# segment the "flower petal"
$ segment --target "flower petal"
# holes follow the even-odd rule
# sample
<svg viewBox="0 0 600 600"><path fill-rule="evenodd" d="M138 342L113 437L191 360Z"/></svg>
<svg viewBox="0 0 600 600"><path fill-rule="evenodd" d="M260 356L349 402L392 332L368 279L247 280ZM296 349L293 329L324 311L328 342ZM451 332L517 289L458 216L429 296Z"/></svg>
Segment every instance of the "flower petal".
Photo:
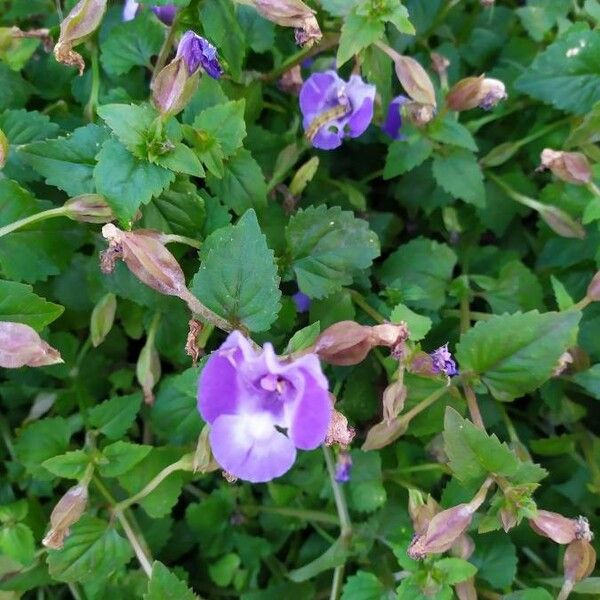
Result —
<svg viewBox="0 0 600 600"><path fill-rule="evenodd" d="M373 107L376 90L375 86L364 83L362 79L357 75L352 75L346 87L346 92L353 108L351 115L346 122L350 137L358 137L367 129L373 118Z"/></svg>
<svg viewBox="0 0 600 600"><path fill-rule="evenodd" d="M304 117L304 127L307 128L310 124L315 116L322 112L326 108L326 103L332 92L335 88L345 85L335 71L329 70L327 71L313 74L307 79L303 85L299 96L300 108Z"/></svg>
<svg viewBox="0 0 600 600"><path fill-rule="evenodd" d="M212 451L216 460L224 470L241 479L255 483L269 481L286 473L293 466L296 456L296 450L292 441L276 429L268 414L259 414L221 415L213 422L209 436Z"/></svg>

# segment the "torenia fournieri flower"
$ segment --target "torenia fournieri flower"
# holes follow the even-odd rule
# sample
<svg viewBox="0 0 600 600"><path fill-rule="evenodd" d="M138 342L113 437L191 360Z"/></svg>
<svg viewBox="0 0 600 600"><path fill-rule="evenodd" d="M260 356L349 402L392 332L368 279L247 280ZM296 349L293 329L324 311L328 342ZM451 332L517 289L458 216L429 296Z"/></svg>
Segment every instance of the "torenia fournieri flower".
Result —
<svg viewBox="0 0 600 600"><path fill-rule="evenodd" d="M451 110L460 111L468 110L478 107L489 110L495 106L502 100L507 99L506 89L504 83L498 79L486 78L483 75L479 77L468 77L457 82L449 92L446 98L446 103Z"/></svg>
<svg viewBox="0 0 600 600"><path fill-rule="evenodd" d="M194 74L201 68L210 76L215 79L221 78L223 72L218 57L217 50L213 45L204 38L189 30L184 34L179 43L177 53L177 58L182 58L186 65L190 76Z"/></svg>
<svg viewBox="0 0 600 600"><path fill-rule="evenodd" d="M314 147L325 150L331 150L340 146L345 137L357 138L366 131L373 117L373 107L376 90L375 86L366 83L357 75L352 75L347 82L340 78L334 70L311 74L300 90L300 106L303 116L303 124L307 137L312 143Z"/></svg>
<svg viewBox="0 0 600 600"><path fill-rule="evenodd" d="M273 347L267 343L262 351L256 351L240 332L234 330L221 347L210 356L200 376L198 392L198 408L201 415L210 426L209 440L215 459L224 470L237 478L252 482L267 482L286 473L292 466L296 458L297 449L312 450L324 442L331 416L332 406L328 391L328 384L316 355L308 354L294 361L283 361L275 355Z"/></svg>
<svg viewBox="0 0 600 600"><path fill-rule="evenodd" d="M401 108L409 99L405 96L401 95L395 98L390 102L385 120L381 128L388 136L395 140L402 139L401 129L402 127L402 121Z"/></svg>
<svg viewBox="0 0 600 600"><path fill-rule="evenodd" d="M431 353L432 365L432 369L434 373L446 375L448 377L452 377L458 374L458 370L455 362L451 354L448 350L448 344L445 344Z"/></svg>
<svg viewBox="0 0 600 600"><path fill-rule="evenodd" d="M169 26L173 24L177 11L176 5L171 4L161 5L151 7L151 9L161 22ZM123 10L122 17L123 21L129 21L134 19L141 4L135 0L126 0Z"/></svg>

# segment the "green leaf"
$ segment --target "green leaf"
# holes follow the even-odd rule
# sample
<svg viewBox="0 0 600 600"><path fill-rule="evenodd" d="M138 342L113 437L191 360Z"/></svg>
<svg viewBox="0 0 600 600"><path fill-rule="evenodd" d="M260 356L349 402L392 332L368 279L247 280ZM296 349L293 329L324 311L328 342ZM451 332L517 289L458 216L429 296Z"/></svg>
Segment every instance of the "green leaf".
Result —
<svg viewBox="0 0 600 600"><path fill-rule="evenodd" d="M143 600L197 600L198 597L188 588L186 584L182 581L163 564L159 561L155 561L152 567L152 571L147 590L143 597Z"/></svg>
<svg viewBox="0 0 600 600"><path fill-rule="evenodd" d="M240 565L240 557L234 553L227 553L215 562L208 566L209 575L213 582L220 587L226 587L230 585Z"/></svg>
<svg viewBox="0 0 600 600"><path fill-rule="evenodd" d="M85 452L81 450L76 450L45 460L41 465L55 476L71 479L81 479L90 463L90 456Z"/></svg>
<svg viewBox="0 0 600 600"><path fill-rule="evenodd" d="M518 90L565 111L578 114L586 114L600 99L600 72L598 61L600 54L600 30L579 30L568 32L560 37L543 52L537 56L527 71L520 76L515 83Z"/></svg>
<svg viewBox="0 0 600 600"><path fill-rule="evenodd" d="M89 423L96 428L110 439L115 440L122 438L134 422L142 403L142 394L138 392L133 394L125 396L118 396L105 401L91 409L89 413Z"/></svg>
<svg viewBox="0 0 600 600"><path fill-rule="evenodd" d="M102 580L129 562L133 554L131 547L115 530L113 526L102 520L85 514L78 522L73 525L62 549L48 551L48 568L51 576L58 581L84 583Z"/></svg>
<svg viewBox="0 0 600 600"><path fill-rule="evenodd" d="M36 550L34 537L30 528L23 523L15 523L3 526L0 530L0 549L3 554L23 565L28 565L33 562Z"/></svg>
<svg viewBox="0 0 600 600"><path fill-rule="evenodd" d="M406 303L417 308L429 310L438 310L445 303L447 290L457 260L456 255L452 249L446 245L427 239L419 238L401 246L386 259L379 272L379 276L383 284L399 289L412 291L410 297L405 298Z"/></svg>
<svg viewBox="0 0 600 600"><path fill-rule="evenodd" d="M414 35L416 32L415 28L409 19L409 13L406 7L401 4L400 0L395 0L388 3L390 9L382 14L380 18L390 22L397 28L399 32L409 35Z"/></svg>
<svg viewBox="0 0 600 600"><path fill-rule="evenodd" d="M409 331L409 338L413 341L419 341L424 338L431 328L432 322L430 318L417 314L405 305L401 303L394 307L390 316L390 321L397 324L403 321L407 324Z"/></svg>
<svg viewBox="0 0 600 600"><path fill-rule="evenodd" d="M600 400L600 364L595 364L588 369L575 374L572 378L574 382L583 388L594 398Z"/></svg>
<svg viewBox="0 0 600 600"><path fill-rule="evenodd" d="M358 15L354 11L346 19L342 27L340 40L337 55L337 67L340 67L356 54L382 37L384 33L384 23L377 19L367 16Z"/></svg>
<svg viewBox="0 0 600 600"><path fill-rule="evenodd" d="M467 420L462 418L458 412L451 407L447 407L444 422L444 447L449 460L449 465L456 477L463 482L469 482L482 479L491 474L501 475L510 479L514 484L525 483L535 483L546 475L546 471L537 465L519 460L515 453L505 444L500 442L494 434L490 435Z"/></svg>
<svg viewBox="0 0 600 600"><path fill-rule="evenodd" d="M339 290L345 285L351 284L355 273L371 266L373 259L379 256L380 250L376 234L370 230L367 222L354 217L353 213L344 211L337 207L328 207L320 205L299 211L291 218L286 230L286 237L292 258L292 265L301 291L312 298L322 298Z"/></svg>
<svg viewBox="0 0 600 600"><path fill-rule="evenodd" d="M580 124L573 129L565 143L566 148L581 146L588 143L596 143L600 141L600 102L597 102L591 110L584 117ZM600 3L598 6L600 11Z"/></svg>
<svg viewBox="0 0 600 600"><path fill-rule="evenodd" d="M483 174L474 154L467 150L458 148L446 154L439 154L434 157L432 168L434 177L440 187L456 198L460 198L469 203L481 208L485 207L485 190L483 184Z"/></svg>
<svg viewBox="0 0 600 600"><path fill-rule="evenodd" d="M92 193L96 192L93 176L93 172L98 151L108 136L107 129L91 124L74 130L69 137L30 143L19 149L19 155L38 173L44 178L47 184L60 188L70 196L76 196L81 194Z"/></svg>
<svg viewBox="0 0 600 600"><path fill-rule="evenodd" d="M497 590L505 590L513 583L517 569L517 555L515 546L504 532L494 532L478 536L475 540L475 552L469 559L478 569L477 577L486 581Z"/></svg>
<svg viewBox="0 0 600 600"><path fill-rule="evenodd" d="M94 177L98 193L103 195L122 223L128 224L135 215L141 204L147 204L154 196L158 196L175 178L175 174L164 168L138 159L128 152L126 148L114 139L109 139L103 145L98 157L98 163L94 170Z"/></svg>
<svg viewBox="0 0 600 600"><path fill-rule="evenodd" d="M457 121L449 117L447 117L441 121L437 120L433 122L428 131L429 137L436 141L475 152L478 150L476 142L468 129Z"/></svg>
<svg viewBox="0 0 600 600"><path fill-rule="evenodd" d="M320 322L316 321L308 326L296 332L290 339L286 347L285 353L291 353L306 349L312 345L316 340L320 332Z"/></svg>
<svg viewBox="0 0 600 600"><path fill-rule="evenodd" d="M31 95L34 89L20 74L11 70L4 62L0 61L0 110L11 108L20 108L25 104Z"/></svg>
<svg viewBox="0 0 600 600"><path fill-rule="evenodd" d="M47 480L52 478L41 464L46 460L66 452L68 448L71 432L67 421L61 417L53 417L33 422L20 431L15 444L15 451L18 458L28 472L32 474L36 479Z"/></svg>
<svg viewBox="0 0 600 600"><path fill-rule="evenodd" d="M121 143L136 157L142 159L147 159L147 144L150 137L150 130L159 114L152 106L146 104L141 105L113 104L108 104L98 107L97 112L115 134Z"/></svg>
<svg viewBox="0 0 600 600"><path fill-rule="evenodd" d="M127 472L147 456L152 448L151 446L135 444L122 441L118 441L105 447L102 452L99 469L101 475L105 477L117 477Z"/></svg>
<svg viewBox="0 0 600 600"><path fill-rule="evenodd" d="M249 210L239 220L237 224L228 226L216 231L205 240L201 250L201 266L193 280L191 290L205 305L237 326L242 325L253 331L266 331L277 317L280 307L279 279L273 253L268 247L253 210Z"/></svg>
<svg viewBox="0 0 600 600"><path fill-rule="evenodd" d="M205 172L200 160L194 151L182 143L176 143L174 148L168 152L159 156L154 159L155 163L163 167L181 174L187 174L192 176L201 177L205 177Z"/></svg>
<svg viewBox="0 0 600 600"><path fill-rule="evenodd" d="M385 588L378 578L372 573L363 571L359 571L354 575L348 577L342 590L341 600L382 600L385 596Z"/></svg>
<svg viewBox="0 0 600 600"><path fill-rule="evenodd" d="M523 26L527 31L532 39L538 42L542 41L546 33L553 27L554 27L559 19L566 17L571 8L571 2L568 0L555 0L549 3L545 0L528 0L527 6L521 7L515 10L516 14L520 17Z"/></svg>
<svg viewBox="0 0 600 600"><path fill-rule="evenodd" d="M20 322L40 331L47 325L57 319L64 312L64 307L47 301L34 293L31 286L15 282L0 279L0 321Z"/></svg>
<svg viewBox="0 0 600 600"><path fill-rule="evenodd" d="M459 558L444 558L434 562L434 569L442 574L442 578L441 579L445 584L454 585L473 577L477 571L477 569L474 565L467 561Z"/></svg>
<svg viewBox="0 0 600 600"><path fill-rule="evenodd" d="M383 173L383 178L387 180L407 172L418 166L426 160L432 153L433 147L430 141L419 134L408 136L408 140L395 140L389 146Z"/></svg>
<svg viewBox="0 0 600 600"><path fill-rule="evenodd" d="M151 58L159 53L165 37L164 28L148 11L144 11L131 21L121 23L112 28L109 34L101 44L101 63L106 72L112 75L121 75L126 73L136 66L142 66L152 69Z"/></svg>
<svg viewBox="0 0 600 600"><path fill-rule="evenodd" d="M503 600L553 600L553 596L547 591L543 588L540 587L536 588L530 588L525 590L521 590L504 596Z"/></svg>
<svg viewBox="0 0 600 600"><path fill-rule="evenodd" d="M381 469L381 459L379 453L375 452L364 452L360 450L352 450L352 476L348 485L348 491L349 501L353 509L360 512L373 512L385 504L387 497L386 491L383 485L383 479Z"/></svg>
<svg viewBox="0 0 600 600"><path fill-rule="evenodd" d="M225 163L225 170L222 178L218 178L212 173L207 176L207 183L212 193L216 196L227 206L239 215L251 208L257 209L266 206L266 200L267 186L261 169L248 150L241 148Z"/></svg>
<svg viewBox="0 0 600 600"><path fill-rule="evenodd" d="M246 126L244 118L245 100L232 101L210 107L202 111L194 120L193 127L196 131L197 136L201 138L207 134L213 137L218 143L222 151L223 158L229 158L236 150L242 146L242 142L246 135Z"/></svg>
<svg viewBox="0 0 600 600"><path fill-rule="evenodd" d="M481 378L492 394L499 400L508 401L535 390L549 378L562 353L575 344L581 312L569 311L561 313L550 312L541 314L535 310L527 313L518 313L511 315L494 316L486 321L480 321L461 338L456 350L456 355L463 374L471 374Z"/></svg>

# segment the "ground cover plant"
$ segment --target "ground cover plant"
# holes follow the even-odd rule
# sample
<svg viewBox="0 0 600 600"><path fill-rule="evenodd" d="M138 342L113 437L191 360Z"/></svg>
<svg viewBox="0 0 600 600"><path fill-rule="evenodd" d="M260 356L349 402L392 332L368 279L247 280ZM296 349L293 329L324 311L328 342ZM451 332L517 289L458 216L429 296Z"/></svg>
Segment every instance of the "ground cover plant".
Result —
<svg viewBox="0 0 600 600"><path fill-rule="evenodd" d="M151 0L0 0L0 599L153 600L206 598L371 600L600 598L593 533L598 528L600 500L600 230L600 2L596 0Z"/></svg>

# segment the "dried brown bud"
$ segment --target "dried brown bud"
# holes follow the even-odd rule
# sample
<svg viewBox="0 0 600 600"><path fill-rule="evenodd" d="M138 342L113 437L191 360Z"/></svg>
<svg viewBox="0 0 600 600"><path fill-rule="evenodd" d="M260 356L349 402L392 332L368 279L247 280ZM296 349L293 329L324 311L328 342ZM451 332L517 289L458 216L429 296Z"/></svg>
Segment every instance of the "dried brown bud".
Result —
<svg viewBox="0 0 600 600"><path fill-rule="evenodd" d="M8 157L9 149L9 141L4 133L0 128L0 169L3 169L6 163Z"/></svg>
<svg viewBox="0 0 600 600"><path fill-rule="evenodd" d="M323 361L336 365L352 365L360 363L367 355L373 346L373 339L370 327L364 326L352 321L342 321L332 325L320 334L316 342L314 350Z"/></svg>
<svg viewBox="0 0 600 600"><path fill-rule="evenodd" d="M593 571L596 561L596 553L589 541L583 540L576 540L568 544L563 561L565 580L576 583L588 577Z"/></svg>
<svg viewBox="0 0 600 600"><path fill-rule="evenodd" d="M192 467L193 472L207 473L219 469L219 466L214 459L209 442L209 437L210 427L207 423L203 428L199 436L195 453L193 458Z"/></svg>
<svg viewBox="0 0 600 600"><path fill-rule="evenodd" d="M303 79L301 73L301 69L300 65L296 65L284 73L279 80L278 86L283 92L298 96L303 84Z"/></svg>
<svg viewBox="0 0 600 600"><path fill-rule="evenodd" d="M446 103L451 110L460 111L472 109L478 106L486 110L490 109L495 106L498 102L506 98L506 90L503 82L495 79L485 78L483 75L478 77L468 77L456 83L449 92L446 98Z"/></svg>
<svg viewBox="0 0 600 600"><path fill-rule="evenodd" d="M419 536L423 534L426 530L434 516L440 512L440 506L431 495L427 495L427 500L425 500L422 493L416 489L410 488L409 493L408 511L412 521L415 535Z"/></svg>
<svg viewBox="0 0 600 600"><path fill-rule="evenodd" d="M414 125L419 128L423 127L429 123L435 117L436 113L435 107L428 104L423 104L416 102L408 102L404 105L403 110L410 122Z"/></svg>
<svg viewBox="0 0 600 600"><path fill-rule="evenodd" d="M408 56L401 55L394 53L394 59L396 75L404 89L411 99L420 104L429 105L434 109L437 107L434 86L428 74L418 61Z"/></svg>
<svg viewBox="0 0 600 600"><path fill-rule="evenodd" d="M185 107L196 90L199 82L199 71L190 75L183 57L177 57L160 71L152 83L152 94L153 102L157 109L164 115L176 115Z"/></svg>
<svg viewBox="0 0 600 600"><path fill-rule="evenodd" d="M315 12L300 0L250 0L250 2L263 17L281 26L288 27L293 27L295 31L296 42L300 45L309 47L321 40L322 36L321 30L315 17Z"/></svg>
<svg viewBox="0 0 600 600"><path fill-rule="evenodd" d="M42 340L36 331L29 326L21 323L6 322L0 321L0 367L7 368L18 368L23 366L38 367L56 364L64 362L61 357L59 352Z"/></svg>
<svg viewBox="0 0 600 600"><path fill-rule="evenodd" d="M203 327L203 323L195 319L190 319L188 323L188 333L185 348L186 354L191 357L194 364L196 364L199 359L204 353L204 349L198 345L198 337L202 331Z"/></svg>
<svg viewBox="0 0 600 600"><path fill-rule="evenodd" d="M112 293L108 293L100 299L93 309L90 321L90 334L93 347L99 346L104 340L112 328L114 321L117 305L116 296Z"/></svg>
<svg viewBox="0 0 600 600"><path fill-rule="evenodd" d="M551 539L558 544L568 544L577 539L582 540L591 541L593 535L590 529L587 519L581 516L576 519L570 519L558 513L543 510L539 510L536 516L529 521L531 528L540 535Z"/></svg>
<svg viewBox="0 0 600 600"><path fill-rule="evenodd" d="M402 357L404 349L404 344L409 337L408 325L404 322L397 324L386 323L372 327L372 333L374 345L390 347L393 357L398 359Z"/></svg>
<svg viewBox="0 0 600 600"><path fill-rule="evenodd" d="M407 395L407 389L402 381L396 381L387 386L383 393L382 406L383 404L383 418L386 423L391 423L400 413L403 409Z"/></svg>
<svg viewBox="0 0 600 600"><path fill-rule="evenodd" d="M600 301L600 271L597 272L588 286L587 291L587 296L590 300L595 301Z"/></svg>
<svg viewBox="0 0 600 600"><path fill-rule="evenodd" d="M325 440L325 445L330 446L337 443L343 448L347 448L351 443L355 436L355 430L351 427L349 427L347 418L340 412L334 409L332 412L331 418Z"/></svg>
<svg viewBox="0 0 600 600"><path fill-rule="evenodd" d="M560 355L557 363L554 368L552 373L552 377L558 377L564 373L567 369L574 361L573 357L569 351L567 351Z"/></svg>
<svg viewBox="0 0 600 600"><path fill-rule="evenodd" d="M500 510L500 518L504 531L507 532L516 526L518 522L518 515L515 507L511 505L505 506Z"/></svg>
<svg viewBox="0 0 600 600"><path fill-rule="evenodd" d="M81 55L72 49L86 40L99 26L106 10L107 0L80 0L62 22L60 28L60 36L54 49L54 53L57 61L70 66L76 66L79 70L81 76L85 68L85 64Z"/></svg>
<svg viewBox="0 0 600 600"><path fill-rule="evenodd" d="M71 526L77 522L84 512L87 504L88 496L88 490L87 485L81 483L70 488L54 507L50 517L50 522L51 528L42 541L43 546L53 549L59 549L63 547L64 539L68 536Z"/></svg>
<svg viewBox="0 0 600 600"><path fill-rule="evenodd" d="M580 185L584 185L590 182L592 178L591 168L586 156L578 152L569 152L557 151L547 148L542 151L540 159L541 163L537 170L551 170L554 175L560 179L569 183Z"/></svg>
<svg viewBox="0 0 600 600"><path fill-rule="evenodd" d="M440 75L445 74L447 70L450 65L450 60L441 54L435 52L431 52L430 56L432 63L433 69Z"/></svg>
<svg viewBox="0 0 600 600"><path fill-rule="evenodd" d="M115 218L112 211L103 196L96 194L85 194L70 199L63 205L67 210L66 216L76 221L101 224L109 222Z"/></svg>

